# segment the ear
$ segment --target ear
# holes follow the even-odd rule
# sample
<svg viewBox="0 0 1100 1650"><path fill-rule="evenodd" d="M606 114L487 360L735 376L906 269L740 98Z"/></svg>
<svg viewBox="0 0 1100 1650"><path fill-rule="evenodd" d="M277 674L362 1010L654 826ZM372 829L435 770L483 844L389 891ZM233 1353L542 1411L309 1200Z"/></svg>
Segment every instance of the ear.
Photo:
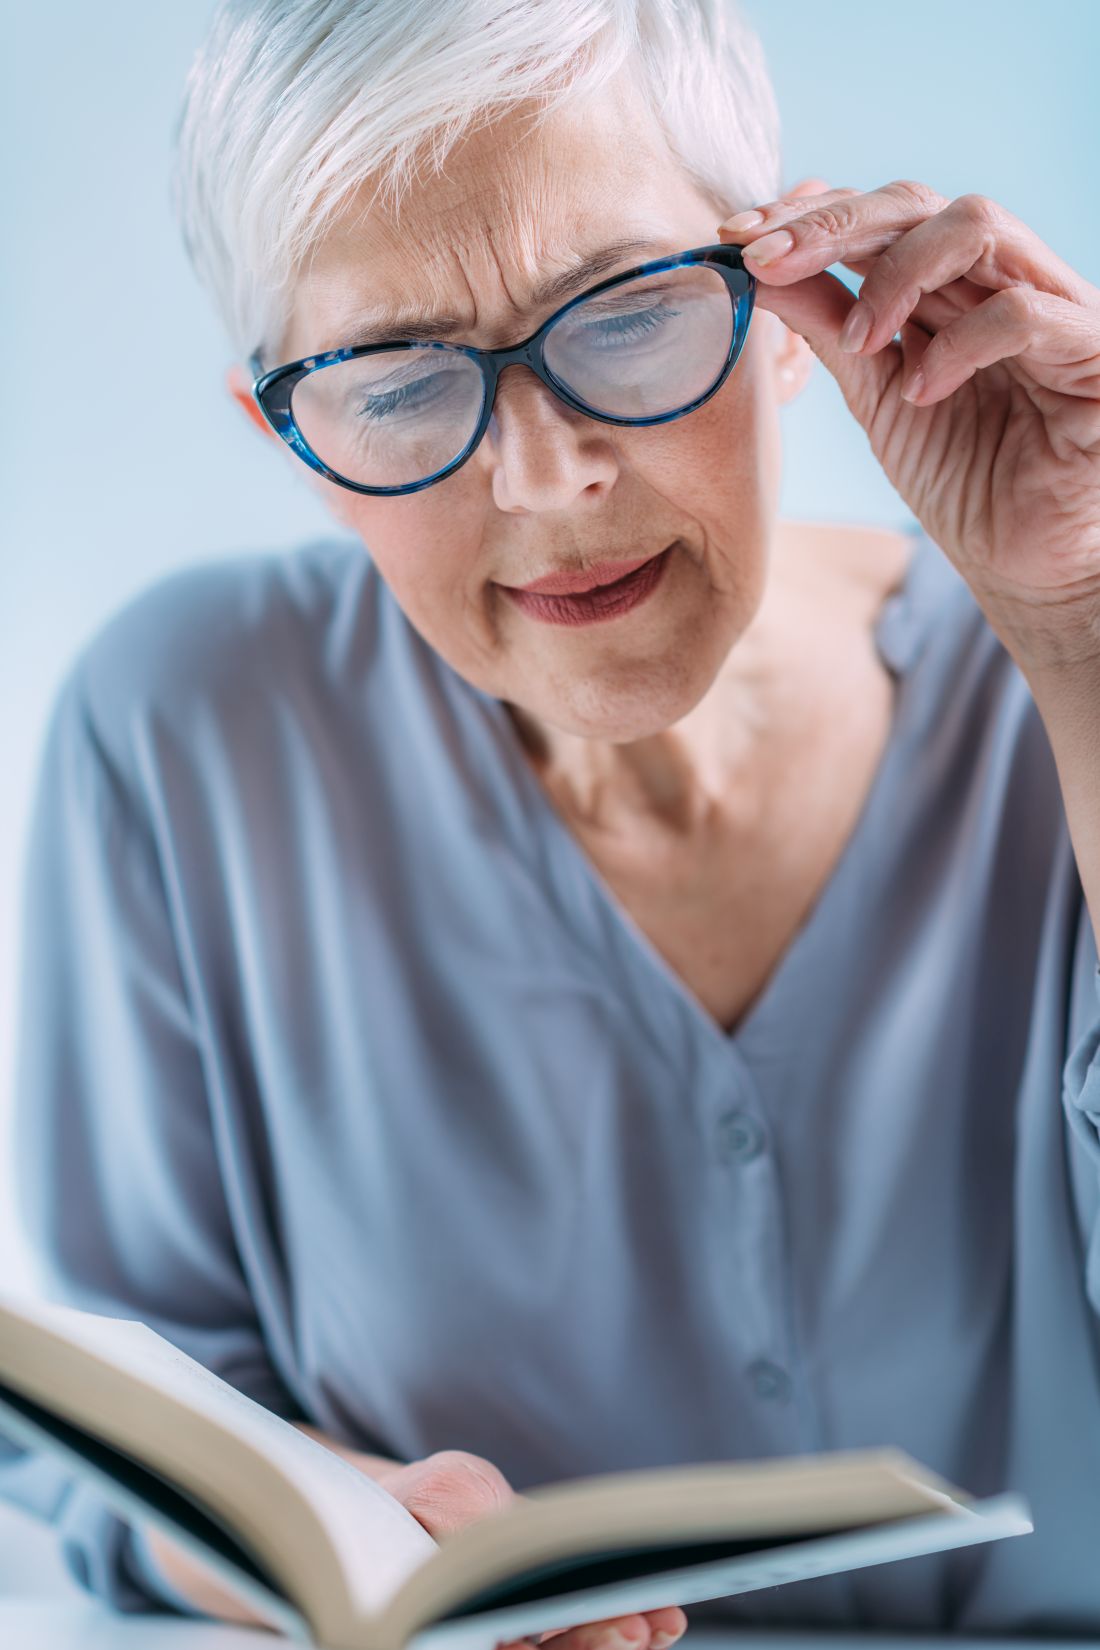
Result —
<svg viewBox="0 0 1100 1650"><path fill-rule="evenodd" d="M280 438L268 423L252 394L250 381L237 363L228 368L226 376L226 383L230 393L248 417L262 433L278 443Z"/></svg>
<svg viewBox="0 0 1100 1650"><path fill-rule="evenodd" d="M811 177L801 180L782 191L780 199L798 199L802 197L830 193L836 186L831 184L826 180L819 177Z"/></svg>
<svg viewBox="0 0 1100 1650"><path fill-rule="evenodd" d="M804 337L781 322L779 329L780 334L773 358L773 367L776 402L785 404L795 399L801 393L809 379L817 359Z"/></svg>
<svg viewBox="0 0 1100 1650"><path fill-rule="evenodd" d="M780 323L780 336L774 359L776 400L782 404L792 401L802 392L813 370L817 358L802 335ZM834 186L820 176L802 179L782 191L781 199L799 199L828 193Z"/></svg>
<svg viewBox="0 0 1100 1650"><path fill-rule="evenodd" d="M354 523L351 519L352 501L355 496L343 488L329 481L306 466L300 464L277 433L268 424L252 394L251 380L240 365L234 364L226 372L226 383L230 393L248 417L264 435L273 440L292 468L293 475L318 495L322 502L341 523L354 528Z"/></svg>

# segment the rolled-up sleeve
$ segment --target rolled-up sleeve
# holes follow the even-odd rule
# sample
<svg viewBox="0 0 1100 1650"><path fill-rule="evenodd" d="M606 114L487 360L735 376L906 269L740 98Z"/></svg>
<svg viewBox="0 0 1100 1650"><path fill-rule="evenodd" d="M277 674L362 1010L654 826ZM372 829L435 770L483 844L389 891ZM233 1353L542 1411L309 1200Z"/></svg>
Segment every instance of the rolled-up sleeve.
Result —
<svg viewBox="0 0 1100 1650"><path fill-rule="evenodd" d="M188 1003L151 816L142 802L137 763L127 772L91 714L79 659L54 699L40 761L24 866L19 1030L16 1056L14 1153L20 1215L48 1297L87 1310L141 1320L242 1391L289 1420L304 1417L269 1357L233 1235L205 1081L202 1035ZM91 1485L69 1474L56 1459L5 1443L0 1450L0 1494L55 1526L65 1565L80 1585L122 1611L188 1606L157 1571L136 1528L113 1512Z"/></svg>

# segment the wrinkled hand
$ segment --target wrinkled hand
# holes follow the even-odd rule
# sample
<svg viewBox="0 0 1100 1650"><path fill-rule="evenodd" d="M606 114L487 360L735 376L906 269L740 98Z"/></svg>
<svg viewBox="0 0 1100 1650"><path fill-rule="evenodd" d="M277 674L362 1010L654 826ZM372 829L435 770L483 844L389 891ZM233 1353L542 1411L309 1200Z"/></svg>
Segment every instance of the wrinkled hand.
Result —
<svg viewBox="0 0 1100 1650"><path fill-rule="evenodd" d="M497 1468L482 1457L460 1450L444 1450L375 1476L385 1489L405 1506L435 1539L443 1540L474 1520L502 1510L520 1498ZM561 1638L554 1650L655 1650L671 1644L687 1629L687 1619L681 1608L674 1606L548 1632L530 1638L500 1643L499 1650L529 1650L530 1644Z"/></svg>
<svg viewBox="0 0 1100 1650"><path fill-rule="evenodd" d="M1027 647L1031 614L1037 648L1052 624L1100 650L1100 292L1060 258L1028 226L999 204L977 193L949 200L923 183L903 179L866 192L844 187L760 205L763 223L739 228L736 215L718 229L721 241L743 243L747 268L757 279L755 302L802 336L836 379L887 477L967 582L994 624L1006 612L1022 626L1020 646ZM857 299L825 266L838 262L864 277ZM781 254L759 263L753 250Z"/></svg>

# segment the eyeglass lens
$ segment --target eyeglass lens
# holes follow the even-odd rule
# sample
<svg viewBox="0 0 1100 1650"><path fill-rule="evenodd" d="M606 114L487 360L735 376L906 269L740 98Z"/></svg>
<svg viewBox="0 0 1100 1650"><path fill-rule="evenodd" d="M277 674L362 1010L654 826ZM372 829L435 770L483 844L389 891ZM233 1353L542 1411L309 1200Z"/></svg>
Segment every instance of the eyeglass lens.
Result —
<svg viewBox="0 0 1100 1650"><path fill-rule="evenodd" d="M569 309L544 337L544 361L551 374L593 411L627 419L648 419L672 414L702 397L719 379L728 357L734 327L734 307L724 279L717 270L697 263L654 273L597 294ZM330 364L300 378L291 395L291 411L304 439L329 470L359 485L392 488L424 481L446 468L468 446L481 416L485 384L474 359L454 351L409 347Z"/></svg>

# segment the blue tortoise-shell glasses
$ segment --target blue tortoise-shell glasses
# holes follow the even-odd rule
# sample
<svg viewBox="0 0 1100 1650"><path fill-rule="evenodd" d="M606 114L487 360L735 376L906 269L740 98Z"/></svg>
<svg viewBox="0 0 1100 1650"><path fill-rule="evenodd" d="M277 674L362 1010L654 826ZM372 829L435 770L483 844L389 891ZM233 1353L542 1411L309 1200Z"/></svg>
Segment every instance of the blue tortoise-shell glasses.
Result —
<svg viewBox="0 0 1100 1650"><path fill-rule="evenodd" d="M744 345L754 304L756 280L742 263L742 248L718 244L651 260L598 282L563 305L524 341L508 348L486 349L440 341L393 341L334 350L263 371L259 353L252 354L253 394L270 426L312 470L358 493L389 496L417 492L453 473L470 458L490 425L500 373L511 364L525 364L566 406L605 423L627 426L660 424L683 417L708 401L726 381Z"/></svg>

